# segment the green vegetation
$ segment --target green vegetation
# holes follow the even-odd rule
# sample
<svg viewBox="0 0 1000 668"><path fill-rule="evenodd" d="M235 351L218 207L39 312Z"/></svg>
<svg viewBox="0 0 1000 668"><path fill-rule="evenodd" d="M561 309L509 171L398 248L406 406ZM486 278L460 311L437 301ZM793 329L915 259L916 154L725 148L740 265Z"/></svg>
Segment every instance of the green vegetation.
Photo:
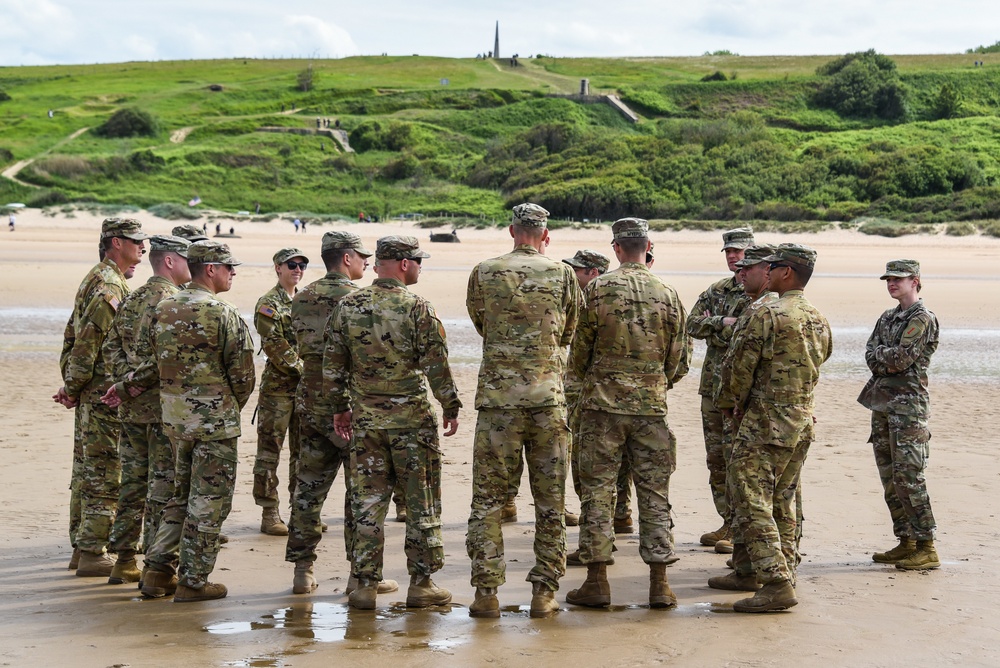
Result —
<svg viewBox="0 0 1000 668"><path fill-rule="evenodd" d="M975 54L1000 53L1000 41L999 41L989 46L980 46L973 48L967 49L966 53Z"/></svg>
<svg viewBox="0 0 1000 668"><path fill-rule="evenodd" d="M411 57L368 57L326 61L229 60L52 67L0 68L0 88L9 98L0 105L0 166L32 160L17 176L31 187L0 178L0 200L52 207L82 202L146 207L167 218L204 215L183 204L196 195L212 210L250 210L257 201L266 212L297 212L311 221L354 220L359 210L383 219L412 211L427 214L425 224L456 227L489 225L519 201L537 201L571 226L639 214L665 229L750 221L760 229L817 229L843 221L867 233L895 235L938 229L931 224L948 223L947 234L1000 233L989 221L1000 218L1000 112L1000 69L973 66L965 55L888 57L870 50L837 57L744 57L718 50L697 58L562 59L540 56L512 68L499 61ZM594 93L615 93L644 118L632 125L608 105L574 102L580 78L589 78ZM353 152L344 152L330 134L336 129L347 133Z"/></svg>

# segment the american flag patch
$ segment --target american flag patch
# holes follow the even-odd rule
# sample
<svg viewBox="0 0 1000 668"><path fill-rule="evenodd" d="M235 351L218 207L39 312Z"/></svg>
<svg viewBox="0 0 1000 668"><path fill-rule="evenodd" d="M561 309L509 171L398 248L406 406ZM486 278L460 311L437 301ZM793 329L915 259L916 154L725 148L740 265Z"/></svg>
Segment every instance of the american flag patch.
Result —
<svg viewBox="0 0 1000 668"><path fill-rule="evenodd" d="M259 308L258 313L272 319L275 317L276 313L275 309L267 305L263 305Z"/></svg>
<svg viewBox="0 0 1000 668"><path fill-rule="evenodd" d="M106 300L112 308L116 312L120 304L120 300L113 295L109 294L105 295Z"/></svg>

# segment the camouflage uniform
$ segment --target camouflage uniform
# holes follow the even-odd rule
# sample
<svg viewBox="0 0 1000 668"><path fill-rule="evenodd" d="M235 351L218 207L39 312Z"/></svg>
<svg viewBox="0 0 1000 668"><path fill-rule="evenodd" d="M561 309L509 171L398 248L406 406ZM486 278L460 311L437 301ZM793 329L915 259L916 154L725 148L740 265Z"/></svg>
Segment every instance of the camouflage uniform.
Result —
<svg viewBox="0 0 1000 668"><path fill-rule="evenodd" d="M938 345L939 327L935 315L919 300L908 308L896 307L885 311L879 319L867 343L865 358L872 375L857 401L872 411L872 429L870 438L896 538L922 541L933 540L936 526L926 486L925 471L929 450L928 418L930 412L927 371L931 357ZM891 276L919 276L919 264L909 259L889 262L883 280Z"/></svg>
<svg viewBox="0 0 1000 668"><path fill-rule="evenodd" d="M303 365L302 375L296 389L296 410L299 416L299 455L286 550L286 562L316 561L316 549L322 538L322 509L338 471L343 464L345 470L344 531L346 553L349 561L353 550L354 524L350 501L349 444L336 434L333 427L334 412L323 389L323 360L327 322L337 303L358 288L346 275L332 271L298 292L292 301L291 326L296 336L298 353ZM354 250L366 258L372 254L363 247L359 237L353 233L329 232L324 235L323 250Z"/></svg>
<svg viewBox="0 0 1000 668"><path fill-rule="evenodd" d="M813 438L814 388L819 379L819 368L832 354L832 341L829 323L808 301L801 290L788 290L777 300L755 309L741 330L739 340L732 343L731 367L724 390L730 394L736 409L743 414L735 440L728 470L735 509L734 565L740 575L749 575L751 566L760 584L794 583L796 520L791 512L802 466ZM815 250L793 244L782 244L765 261L812 266L815 261Z"/></svg>
<svg viewBox="0 0 1000 668"><path fill-rule="evenodd" d="M153 310L160 301L177 293L179 288L167 278L154 275L142 286L128 296L119 309L103 348L109 374L122 401L117 413L122 425L120 441L121 483L116 517L111 531L110 550L121 553L135 553L139 546L140 531L143 537L143 552L147 549L159 523L160 514L173 492L173 455L169 440L163 432L161 417L158 378L140 385L132 375L146 364L155 369L149 328ZM188 242L177 237L156 236L150 240L151 251L173 251L185 256ZM128 390L134 387L144 391L133 398Z"/></svg>
<svg viewBox="0 0 1000 668"><path fill-rule="evenodd" d="M529 245L517 245L511 253L479 263L470 274L466 303L471 320L483 338L483 354L476 397L477 419L473 458L473 494L466 546L472 562L472 586L492 589L505 583L504 547L500 519L510 482L524 455L535 505L535 564L526 578L556 591L565 569L565 530L564 517L566 462L569 439L563 381L563 349L570 344L577 322L581 297L578 282L570 266L549 259ZM545 218L519 204L515 209L515 223L524 226L545 226Z"/></svg>
<svg viewBox="0 0 1000 668"><path fill-rule="evenodd" d="M576 374L583 379L578 455L582 492L580 559L585 564L611 561L614 541L613 520L616 484L624 452L635 483L639 514L640 554L645 563L665 563L672 552L670 537L669 479L676 467L676 440L667 423L667 390L688 372L691 345L684 328L686 313L675 290L656 278L643 263L623 262L616 270L594 279L584 291L585 308L571 349L570 364ZM615 239L647 237L647 221L626 217L613 225Z"/></svg>
<svg viewBox="0 0 1000 668"><path fill-rule="evenodd" d="M288 433L288 487L290 500L294 495L299 445L299 426L294 396L302 373L303 364L296 350L295 333L291 326L291 298L279 283L257 300L254 315L254 324L261 340L261 347L267 358L260 385L256 415L257 423L257 451L255 460L253 493L256 505L267 508L279 507L277 467L286 432ZM305 256L297 251L289 257ZM276 264L282 262L275 255Z"/></svg>
<svg viewBox="0 0 1000 668"><path fill-rule="evenodd" d="M107 371L102 350L103 343L111 328L116 311L129 291L124 275L112 260L104 259L85 276L77 292L72 313L65 329L60 366L66 394L79 403L75 410L74 439L70 510L70 543L85 552L102 553L107 545L118 499L120 475L118 444L120 425L116 411L99 401L108 388ZM123 237L139 241L147 238L137 221L126 219L106 219L102 226L102 238Z"/></svg>
<svg viewBox="0 0 1000 668"><path fill-rule="evenodd" d="M405 480L407 515L405 545L408 573L412 576L428 576L444 566L444 551L441 527L441 454L435 416L427 397L426 382L442 406L445 419L456 419L461 405L449 366L444 328L431 305L394 278L377 278L372 285L344 297L336 307L328 325L329 339L323 362L324 385L335 413L351 410L354 434L351 444L351 498L356 528L352 559L352 575L360 581L382 581L384 542L384 522L392 492L400 478ZM380 261L430 257L417 249L416 238L391 236L379 239L376 255Z"/></svg>
<svg viewBox="0 0 1000 668"><path fill-rule="evenodd" d="M726 451L731 449L731 432L725 429L722 413L712 400L713 380L716 370L728 348L733 332L733 325L723 325L724 318L731 317L738 318L750 302L734 275L714 283L699 296L688 317L687 332L691 337L704 340L707 345L698 393L702 396L701 405L703 431L706 448L706 461L709 472L709 482L714 504L719 515L725 520L730 516L726 498ZM740 228L725 233L723 251L729 248L745 248L753 243L753 233L749 228Z"/></svg>
<svg viewBox="0 0 1000 668"><path fill-rule="evenodd" d="M252 339L248 328L236 308L195 282L175 295L160 302L154 313L155 354L159 368L162 421L175 451L175 484L173 496L166 506L146 560L149 568L171 574L177 569L180 585L200 590L206 583L218 555L220 530L231 508L237 465L237 441L240 434L240 413L253 391L255 380ZM205 240L191 245L188 252L189 262L237 265L226 245Z"/></svg>

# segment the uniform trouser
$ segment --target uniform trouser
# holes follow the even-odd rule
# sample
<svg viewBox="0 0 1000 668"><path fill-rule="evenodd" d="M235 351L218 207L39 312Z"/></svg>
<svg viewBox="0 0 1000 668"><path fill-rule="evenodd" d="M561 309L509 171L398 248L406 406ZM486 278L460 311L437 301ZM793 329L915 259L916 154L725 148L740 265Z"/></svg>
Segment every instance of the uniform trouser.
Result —
<svg viewBox="0 0 1000 668"><path fill-rule="evenodd" d="M277 468L286 433L288 434L288 487L290 503L294 495L299 448L299 422L294 403L296 399L291 395L280 395L260 394L257 411L257 451L253 471L254 475L253 494L256 505L263 507L279 507Z"/></svg>
<svg viewBox="0 0 1000 668"><path fill-rule="evenodd" d="M76 546L85 552L102 553L108 545L109 536L118 501L120 474L120 465L118 453L118 442L120 423L115 418L105 419L97 415L99 409L87 404L81 404L82 455L79 484L80 521L76 534Z"/></svg>
<svg viewBox="0 0 1000 668"><path fill-rule="evenodd" d="M322 510L338 471L343 466L345 471L344 478L347 490L344 501L344 535L347 560L352 557L354 534L354 522L350 499L351 476L348 469L350 460L349 444L334 433L332 425L332 417L327 418L329 425L326 431L318 429L310 418L304 417L299 422L299 451L295 490L291 507L288 538L286 546L286 562L316 561L316 549L322 538Z"/></svg>
<svg viewBox="0 0 1000 668"><path fill-rule="evenodd" d="M360 580L377 582L382 580L384 558L384 523L392 493L399 480L403 480L407 511L404 551L407 558L407 571L410 576L427 576L441 569L444 563L441 511L441 459L437 427L429 415L427 421L421 426L398 429L356 429L351 444L351 499L356 528L352 562L352 574Z"/></svg>
<svg viewBox="0 0 1000 668"><path fill-rule="evenodd" d="M872 412L872 429L869 441L873 444L875 458L884 491L884 496L893 524L893 532L899 539L932 540L936 526L926 485L925 471L928 458L930 433L925 418L877 412Z"/></svg>
<svg viewBox="0 0 1000 668"><path fill-rule="evenodd" d="M796 566L798 562L797 539L796 501L802 467L808 452L810 441L800 440L790 447L751 443L744 440L735 440L729 467L735 511L734 555L737 549L746 551L758 582L764 584L786 581L794 583ZM734 566L740 561L734 557Z"/></svg>
<svg viewBox="0 0 1000 668"><path fill-rule="evenodd" d="M77 536L82 517L81 490L84 457L83 453L85 408L78 406L74 411L73 455L71 473L69 515L69 536L72 547L77 547Z"/></svg>
<svg viewBox="0 0 1000 668"><path fill-rule="evenodd" d="M155 570L172 574L176 571L181 585L199 589L206 584L208 576L214 569L220 546L219 539L221 528L231 509L237 466L237 437L213 441L170 439L176 452L174 494L163 511L159 528L146 556L146 565Z"/></svg>
<svg viewBox="0 0 1000 668"><path fill-rule="evenodd" d="M702 395L701 408L703 432L706 449L706 462L709 473L709 483L714 505L719 515L726 521L730 516L726 494L727 463L726 450L731 447L731 437L727 436L722 411L716 407L711 397Z"/></svg>
<svg viewBox="0 0 1000 668"><path fill-rule="evenodd" d="M123 422L119 442L119 456L122 470L117 512L111 531L109 551L121 553L135 553L139 548L140 532L143 539L142 552L148 548L159 522L160 514L172 495L174 479L174 457L170 443L159 422L143 424Z"/></svg>
<svg viewBox="0 0 1000 668"><path fill-rule="evenodd" d="M534 565L527 577L528 581L541 583L553 590L557 590L559 580L565 572L566 539L564 522L566 463L570 434L563 405L530 409L479 409L473 455L473 493L466 545L472 564L471 584L475 587L499 587L505 583L504 545L500 519L511 479L517 470L523 454L535 507Z"/></svg>
<svg viewBox="0 0 1000 668"><path fill-rule="evenodd" d="M670 535L669 478L676 468L676 439L667 424L665 416L640 416L613 414L602 411L585 410L581 418L578 460L581 480L583 506L581 516L580 559L584 564L611 561L614 542L613 520L615 508L616 484L623 456L629 461L635 487L639 515L640 555L645 563L665 563L672 553Z"/></svg>

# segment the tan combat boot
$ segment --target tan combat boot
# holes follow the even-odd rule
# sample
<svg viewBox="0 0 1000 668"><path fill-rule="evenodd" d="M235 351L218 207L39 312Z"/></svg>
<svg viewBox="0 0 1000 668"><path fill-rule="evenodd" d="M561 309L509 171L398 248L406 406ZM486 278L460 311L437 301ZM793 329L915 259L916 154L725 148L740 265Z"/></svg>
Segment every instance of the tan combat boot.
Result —
<svg viewBox="0 0 1000 668"><path fill-rule="evenodd" d="M629 534L634 532L634 526L631 514L620 517L615 517L613 521L613 529L615 534Z"/></svg>
<svg viewBox="0 0 1000 668"><path fill-rule="evenodd" d="M78 547L73 549L72 555L68 565L68 570L76 570L78 569L81 556L81 551Z"/></svg>
<svg viewBox="0 0 1000 668"><path fill-rule="evenodd" d="M136 559L134 553L126 553L124 552L119 554L108 580L109 584L117 585L121 584L137 582L141 580L141 571L137 568Z"/></svg>
<svg viewBox="0 0 1000 668"><path fill-rule="evenodd" d="M734 550L734 546L732 542L727 539L717 541L714 547L714 551L719 554L732 554Z"/></svg>
<svg viewBox="0 0 1000 668"><path fill-rule="evenodd" d="M434 583L429 575L413 575L408 588L406 602L406 607L421 608L438 605L444 605L450 603L453 597L449 590L439 587Z"/></svg>
<svg viewBox="0 0 1000 668"><path fill-rule="evenodd" d="M700 538L700 544L705 546L714 547L718 541L731 538L728 524L723 524L719 529L703 534Z"/></svg>
<svg viewBox="0 0 1000 668"><path fill-rule="evenodd" d="M142 595L148 598L160 598L174 594L178 586L178 579L176 575L167 573L153 569L149 569L143 579L143 585L141 588Z"/></svg>
<svg viewBox="0 0 1000 668"><path fill-rule="evenodd" d="M396 511L395 522L405 523L407 519L407 510L404 504L397 503L395 506Z"/></svg>
<svg viewBox="0 0 1000 668"><path fill-rule="evenodd" d="M507 500L501 511L500 523L512 523L517 522L517 507L514 497L506 499Z"/></svg>
<svg viewBox="0 0 1000 668"><path fill-rule="evenodd" d="M390 579L384 579L377 583L377 594L383 594L395 592L399 589L397 581ZM344 593L349 595L360 586L358 579L353 576L350 576Z"/></svg>
<svg viewBox="0 0 1000 668"><path fill-rule="evenodd" d="M469 616L475 618L500 618L500 612L496 588L488 587L477 587L476 589L474 602L469 606Z"/></svg>
<svg viewBox="0 0 1000 668"><path fill-rule="evenodd" d="M82 551L78 567L76 571L76 576L83 577L109 577L114 569L115 562L105 553L96 554L91 552Z"/></svg>
<svg viewBox="0 0 1000 668"><path fill-rule="evenodd" d="M568 592L566 599L568 603L590 607L606 607L610 605L610 586L607 580L606 563L601 562L588 564L588 575L581 587Z"/></svg>
<svg viewBox="0 0 1000 668"><path fill-rule="evenodd" d="M288 536L288 527L282 520L276 507L262 508L262 517L260 531L266 535L279 536Z"/></svg>
<svg viewBox="0 0 1000 668"><path fill-rule="evenodd" d="M228 591L224 584L207 582L202 588L194 588L183 585L179 585L175 591L174 602L196 602L226 598Z"/></svg>
<svg viewBox="0 0 1000 668"><path fill-rule="evenodd" d="M926 570L939 568L941 564L935 548L933 540L921 541L916 541L916 549L914 553L906 558L896 562L896 568L903 570Z"/></svg>
<svg viewBox="0 0 1000 668"><path fill-rule="evenodd" d="M377 583L370 580L360 580L357 586L349 595L349 605L353 608L363 610L372 610L376 608L377 594Z"/></svg>
<svg viewBox="0 0 1000 668"><path fill-rule="evenodd" d="M650 573L649 598L649 604L651 608L667 608L677 606L677 600L669 585L666 574L666 563L649 563Z"/></svg>
<svg viewBox="0 0 1000 668"><path fill-rule="evenodd" d="M570 527L575 526L579 526L580 517L579 514L574 513L567 511L564 514L565 522L565 526Z"/></svg>
<svg viewBox="0 0 1000 668"><path fill-rule="evenodd" d="M742 591L755 592L759 590L760 586L753 575L741 575L735 572L722 576L717 576L709 578L708 583L709 587L716 589L731 591Z"/></svg>
<svg viewBox="0 0 1000 668"><path fill-rule="evenodd" d="M796 606L798 602L795 596L795 592L790 582L784 580L779 582L765 584L753 597L739 600L734 603L733 607L736 612L754 613L783 610Z"/></svg>
<svg viewBox="0 0 1000 668"><path fill-rule="evenodd" d="M916 541L906 538L900 538L898 545L891 549L881 553L876 553L872 555L872 560L877 563L894 564L901 560L908 558L916 552Z"/></svg>
<svg viewBox="0 0 1000 668"><path fill-rule="evenodd" d="M560 610L559 605L554 596L554 591L541 582L533 582L532 587L532 597L530 605L529 616L533 618L548 618Z"/></svg>
<svg viewBox="0 0 1000 668"><path fill-rule="evenodd" d="M295 567L293 579L293 594L306 594L315 590L318 586L313 571L313 561L301 560L295 563Z"/></svg>

